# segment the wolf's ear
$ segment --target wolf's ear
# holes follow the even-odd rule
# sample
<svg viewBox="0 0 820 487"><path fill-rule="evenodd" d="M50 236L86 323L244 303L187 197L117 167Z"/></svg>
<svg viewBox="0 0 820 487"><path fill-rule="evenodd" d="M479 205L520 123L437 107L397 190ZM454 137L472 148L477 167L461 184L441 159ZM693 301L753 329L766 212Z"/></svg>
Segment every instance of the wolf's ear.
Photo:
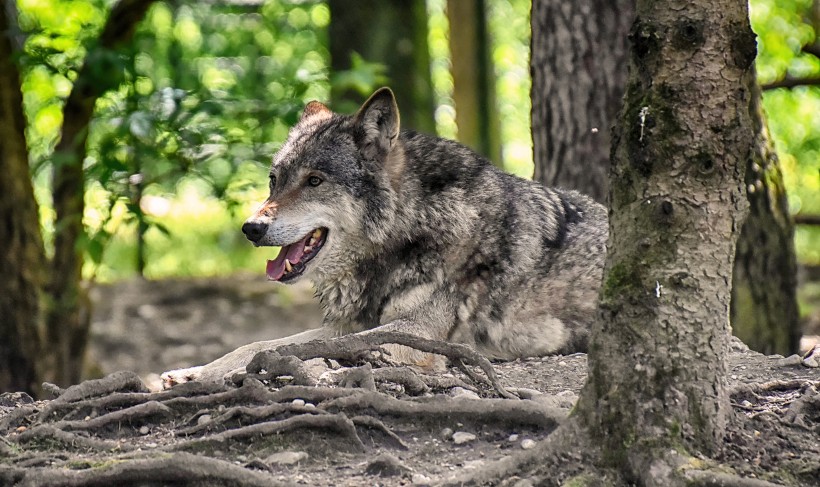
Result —
<svg viewBox="0 0 820 487"><path fill-rule="evenodd" d="M388 88L384 87L376 91L361 107L355 115L355 120L362 128L364 132L364 137L361 148L365 156L369 158L376 158L380 155L386 155L391 149L399 134L400 124L399 110L393 92Z"/></svg>
<svg viewBox="0 0 820 487"><path fill-rule="evenodd" d="M332 111L328 107L321 103L315 100L309 102L305 107L300 119L300 123L310 119L316 119L316 121L324 120L330 118L332 115Z"/></svg>

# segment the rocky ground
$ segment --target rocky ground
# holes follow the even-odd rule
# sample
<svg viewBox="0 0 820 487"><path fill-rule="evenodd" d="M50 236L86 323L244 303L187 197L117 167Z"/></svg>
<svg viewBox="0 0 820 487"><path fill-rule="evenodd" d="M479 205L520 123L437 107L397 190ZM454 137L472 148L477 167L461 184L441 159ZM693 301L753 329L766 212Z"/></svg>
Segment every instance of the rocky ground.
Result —
<svg viewBox="0 0 820 487"><path fill-rule="evenodd" d="M145 386L155 386L158 371L204 362L249 341L287 335L319 322L320 316L305 289L281 288L249 278L191 283L129 283L127 289L100 289L91 357L98 372L129 370L63 390L53 389L55 400L34 402L22 395L0 396L0 485L363 485L437 485L450 484L557 485L581 478L583 451L560 452L560 462L539 462L551 432L564 421L586 377L586 355L580 354L495 364L493 369L458 347L440 351L467 364L431 376L387 364L376 343L348 342L333 351L295 347L286 356L261 356L248 375L235 377L231 385L208 386L188 384L154 394ZM718 460L738 475L791 486L820 486L820 370L812 360L762 356L735 344L729 358L733 416L724 454ZM424 350L430 343L411 343ZM334 360L311 359L318 354ZM502 398L512 393L524 399Z"/></svg>

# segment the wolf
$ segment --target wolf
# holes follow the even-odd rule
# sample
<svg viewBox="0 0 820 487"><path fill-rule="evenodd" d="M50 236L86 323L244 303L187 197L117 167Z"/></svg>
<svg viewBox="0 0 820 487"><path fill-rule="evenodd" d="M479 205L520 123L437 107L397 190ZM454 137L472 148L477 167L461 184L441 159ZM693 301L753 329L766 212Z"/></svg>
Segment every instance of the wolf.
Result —
<svg viewBox="0 0 820 487"><path fill-rule="evenodd" d="M279 256L267 262L267 279L287 284L310 278L324 313L323 326L290 337L246 345L206 365L167 372L161 376L166 387L193 380L214 382L247 365L256 353L283 345L380 330L400 331L428 339L468 344L490 359L502 360L583 351L596 310L608 232L606 208L578 192L554 189L500 171L486 159L457 142L400 129L400 115L392 90L383 87L374 93L354 115L338 115L319 102L310 102L273 159L269 177L270 196L241 227L246 236L256 247L280 246ZM396 347L392 360L423 367L428 356L405 347Z"/></svg>

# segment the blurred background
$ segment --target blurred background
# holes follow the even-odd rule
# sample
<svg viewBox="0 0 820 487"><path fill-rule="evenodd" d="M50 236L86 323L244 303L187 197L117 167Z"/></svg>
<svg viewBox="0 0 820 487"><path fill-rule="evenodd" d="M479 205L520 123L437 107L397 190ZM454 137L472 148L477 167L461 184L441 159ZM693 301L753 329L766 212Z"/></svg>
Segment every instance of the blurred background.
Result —
<svg viewBox="0 0 820 487"><path fill-rule="evenodd" d="M533 176L533 145L531 133L530 0L408 0L396 1L234 0L162 1L126 0L120 12L109 0L19 0L6 4L20 49L15 59L20 69L28 151L46 256L55 254L55 230L60 225L54 197L54 175L70 162L56 145L65 132L72 97L91 85L92 113L82 157L82 234L77 241L84 289L93 289L92 347L85 376L122 368L151 372L207 361L246 341L286 335L304 326L317 326L321 319L305 288L290 289L264 282L264 265L277 251L253 248L239 231L242 221L267 194L267 165L307 100L327 101L336 112L352 112L377 86L390 85L398 94L403 126L465 141L508 171L527 178ZM767 123L781 164L789 212L796 217L795 246L801 279L798 294L802 327L815 333L820 324L820 51L820 0L751 0L752 26L758 37L757 69ZM117 25L107 26L114 14L122 16ZM470 85L459 71L480 82Z"/></svg>

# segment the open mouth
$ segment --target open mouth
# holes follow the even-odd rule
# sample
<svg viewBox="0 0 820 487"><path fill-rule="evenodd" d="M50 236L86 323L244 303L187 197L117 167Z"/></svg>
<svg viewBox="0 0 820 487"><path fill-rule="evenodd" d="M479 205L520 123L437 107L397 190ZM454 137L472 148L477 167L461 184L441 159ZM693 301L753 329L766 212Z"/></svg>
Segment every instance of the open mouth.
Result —
<svg viewBox="0 0 820 487"><path fill-rule="evenodd" d="M304 272L307 263L317 255L327 239L328 228L319 228L314 230L300 240L296 242L281 247L278 256L273 260L268 260L266 270L268 280L283 282L296 278Z"/></svg>

